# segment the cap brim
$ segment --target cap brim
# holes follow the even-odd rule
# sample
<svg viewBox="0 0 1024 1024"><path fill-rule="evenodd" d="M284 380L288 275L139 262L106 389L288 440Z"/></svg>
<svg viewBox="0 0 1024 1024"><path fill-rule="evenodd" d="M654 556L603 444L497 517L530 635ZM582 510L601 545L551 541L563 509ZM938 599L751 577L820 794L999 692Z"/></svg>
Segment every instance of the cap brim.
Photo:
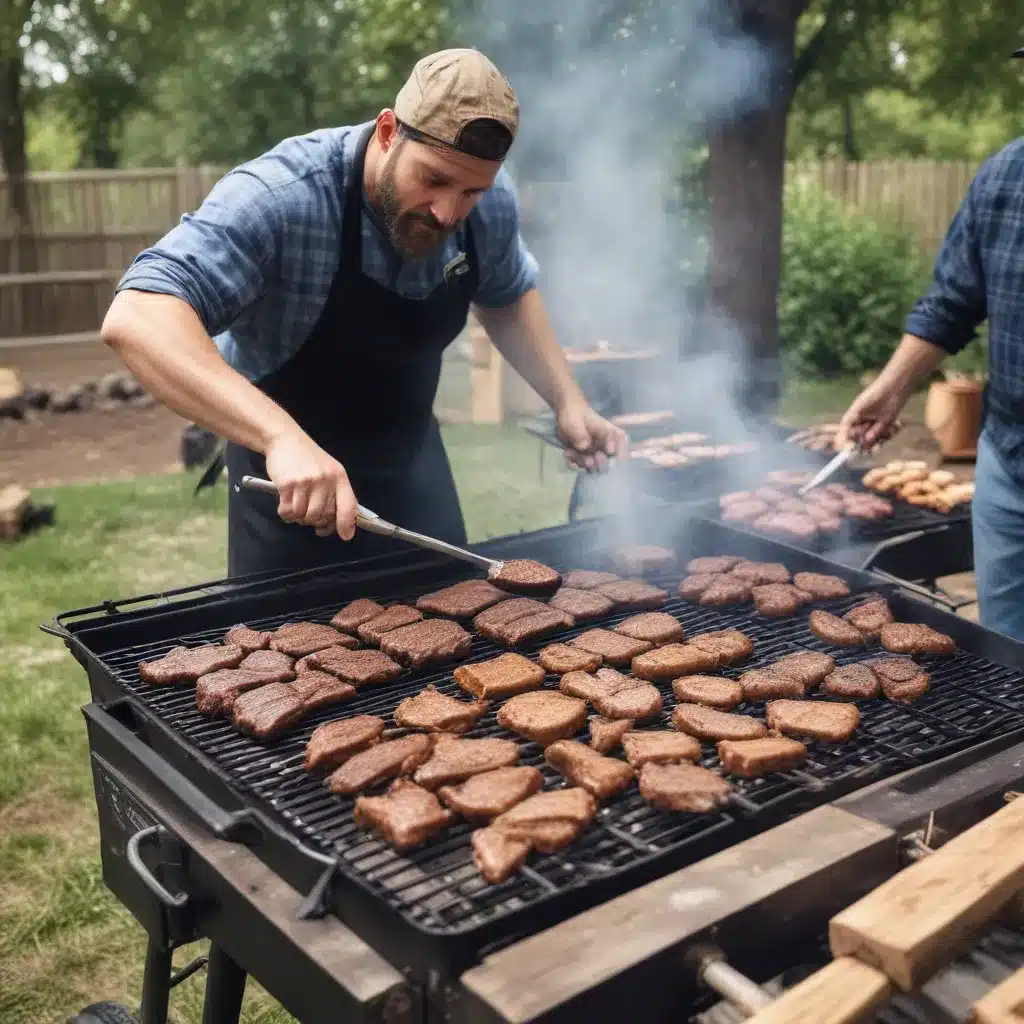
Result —
<svg viewBox="0 0 1024 1024"><path fill-rule="evenodd" d="M1018 49L1011 54L1011 58L1024 58L1024 46L1023 48Z"/></svg>

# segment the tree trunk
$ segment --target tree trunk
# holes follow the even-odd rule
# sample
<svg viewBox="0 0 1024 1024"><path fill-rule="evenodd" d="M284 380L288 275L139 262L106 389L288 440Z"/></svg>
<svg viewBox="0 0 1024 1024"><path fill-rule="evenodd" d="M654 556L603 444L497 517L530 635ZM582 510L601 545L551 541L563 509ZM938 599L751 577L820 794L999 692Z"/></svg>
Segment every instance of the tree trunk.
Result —
<svg viewBox="0 0 1024 1024"><path fill-rule="evenodd" d="M16 50L13 54L0 56L0 159L7 176L8 203L13 218L15 235L10 267L20 272L30 272L37 269L35 246L31 231L30 200L27 182L26 126L22 82L23 62L20 50Z"/></svg>

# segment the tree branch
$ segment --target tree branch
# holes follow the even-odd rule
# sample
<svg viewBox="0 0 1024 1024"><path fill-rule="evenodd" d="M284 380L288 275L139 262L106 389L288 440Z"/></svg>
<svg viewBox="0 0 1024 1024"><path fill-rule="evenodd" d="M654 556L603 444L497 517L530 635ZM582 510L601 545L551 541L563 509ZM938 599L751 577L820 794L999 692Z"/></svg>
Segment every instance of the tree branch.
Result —
<svg viewBox="0 0 1024 1024"><path fill-rule="evenodd" d="M826 12L823 23L811 39L797 56L794 61L792 76L792 89L794 93L805 78L813 69L826 49L835 19L841 5L841 0L831 0Z"/></svg>

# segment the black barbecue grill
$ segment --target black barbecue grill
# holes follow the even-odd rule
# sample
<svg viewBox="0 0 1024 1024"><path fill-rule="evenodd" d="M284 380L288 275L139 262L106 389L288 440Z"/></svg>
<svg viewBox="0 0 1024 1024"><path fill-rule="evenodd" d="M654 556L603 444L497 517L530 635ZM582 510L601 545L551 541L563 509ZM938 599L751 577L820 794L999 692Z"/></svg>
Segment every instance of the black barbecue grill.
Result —
<svg viewBox="0 0 1024 1024"><path fill-rule="evenodd" d="M463 567L421 552L404 552L348 567L191 588L139 602L111 602L57 616L55 628L88 672L94 702L85 710L103 822L103 794L110 778L138 779L197 816L211 832L243 843L292 887L307 895L305 915L334 914L418 985L456 977L486 953L653 878L712 854L792 816L878 779L1000 736L1024 735L1024 647L909 597L869 574L842 569L808 552L665 509L633 527L645 542L670 545L683 563L697 554L732 554L784 563L793 571L842 572L856 596L818 605L841 614L869 591L887 596L899 620L931 623L957 639L956 657L922 660L934 679L930 693L907 707L884 701L862 702L862 724L852 742L833 748L816 743L801 770L738 783L736 796L721 814L669 815L650 808L633 788L605 804L581 839L557 855L532 857L523 871L502 885L486 885L471 862L470 828L463 824L405 856L353 824L353 799L336 797L301 769L303 749L314 726L342 714L367 713L388 717L399 701L430 684L456 695L450 669L408 672L392 684L367 689L342 708L324 709L275 741L262 743L238 734L228 722L199 715L192 687L150 687L138 681L137 662L164 654L174 645L218 641L235 622L268 629L290 620L327 621L340 605L358 596L404 602L465 576ZM664 608L678 617L688 634L736 626L754 640L755 656L730 676L795 650L826 650L806 627L806 614L779 620L762 619L748 606L711 610L671 597ZM616 523L593 520L481 545L477 549L492 557L530 557L564 568L608 568ZM561 784L537 745L523 742L522 763L540 766L548 788ZM525 646L525 654L594 626L619 622L625 612ZM504 735L491 710L468 736ZM502 649L478 636L470 660L492 657ZM862 651L828 649L840 664L863 657ZM679 572L651 578L675 595ZM108 881L126 866L111 858ZM668 708L675 706L669 685L661 686ZM144 908L132 908L145 924Z"/></svg>

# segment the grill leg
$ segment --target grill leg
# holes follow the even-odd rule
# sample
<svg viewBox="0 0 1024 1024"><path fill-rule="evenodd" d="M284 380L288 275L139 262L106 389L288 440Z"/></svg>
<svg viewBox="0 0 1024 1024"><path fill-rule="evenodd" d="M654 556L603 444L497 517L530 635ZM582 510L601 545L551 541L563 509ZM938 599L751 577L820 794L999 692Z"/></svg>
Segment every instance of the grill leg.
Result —
<svg viewBox="0 0 1024 1024"><path fill-rule="evenodd" d="M240 1016L243 996L247 978L246 972L219 947L213 943L209 950L208 971L202 1024L238 1024Z"/></svg>
<svg viewBox="0 0 1024 1024"><path fill-rule="evenodd" d="M140 1024L167 1024L172 967L172 951L164 948L151 937L147 946L140 1013Z"/></svg>

